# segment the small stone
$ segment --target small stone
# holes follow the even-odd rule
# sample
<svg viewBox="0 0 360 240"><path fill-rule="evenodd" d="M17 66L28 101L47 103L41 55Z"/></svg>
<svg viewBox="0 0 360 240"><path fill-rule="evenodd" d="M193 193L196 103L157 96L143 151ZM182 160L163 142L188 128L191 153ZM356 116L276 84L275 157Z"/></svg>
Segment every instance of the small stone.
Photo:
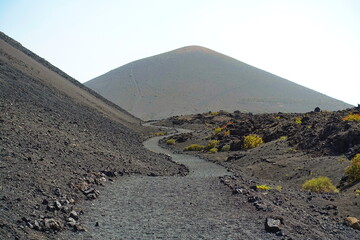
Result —
<svg viewBox="0 0 360 240"><path fill-rule="evenodd" d="M78 218L78 213L74 210L73 209L70 213L70 217L72 217L72 218L77 220Z"/></svg>
<svg viewBox="0 0 360 240"><path fill-rule="evenodd" d="M66 206L65 206L61 208L61 211L65 213L69 213L70 212L70 208Z"/></svg>
<svg viewBox="0 0 360 240"><path fill-rule="evenodd" d="M54 202L54 208L55 206L56 210L60 210L62 206L60 202L57 200Z"/></svg>
<svg viewBox="0 0 360 240"><path fill-rule="evenodd" d="M68 202L72 204L76 202L75 201L71 196L66 196L66 198L68 201Z"/></svg>
<svg viewBox="0 0 360 240"><path fill-rule="evenodd" d="M99 222L96 222L95 225L97 227L99 227Z"/></svg>
<svg viewBox="0 0 360 240"><path fill-rule="evenodd" d="M346 217L344 221L345 225L346 225L355 229L360 230L360 220L356 219L358 218L352 217L347 217L347 219Z"/></svg>
<svg viewBox="0 0 360 240"><path fill-rule="evenodd" d="M55 207L52 205L48 205L47 208L47 210L53 212L51 211L55 211Z"/></svg>
<svg viewBox="0 0 360 240"><path fill-rule="evenodd" d="M34 222L34 229L40 231L41 229L39 222L36 220Z"/></svg>
<svg viewBox="0 0 360 240"><path fill-rule="evenodd" d="M33 224L29 222L27 222L27 226L32 229L34 228Z"/></svg>
<svg viewBox="0 0 360 240"><path fill-rule="evenodd" d="M256 202L255 204L254 204L257 210L260 211L260 210L263 211L268 211L268 206L265 204Z"/></svg>
<svg viewBox="0 0 360 240"><path fill-rule="evenodd" d="M79 224L75 224L77 225L74 225L74 230L77 231L84 231L84 232L88 230L83 226Z"/></svg>
<svg viewBox="0 0 360 240"><path fill-rule="evenodd" d="M74 218L70 217L67 219L67 224L72 227L74 227L76 224L76 220Z"/></svg>
<svg viewBox="0 0 360 240"><path fill-rule="evenodd" d="M281 231L280 227L282 220L278 218L268 217L267 219L266 217L265 226L265 230L268 232L275 233Z"/></svg>
<svg viewBox="0 0 360 240"><path fill-rule="evenodd" d="M51 229L57 231L61 230L62 228L62 226L60 222L59 221L52 218L49 218L44 220L44 224L46 229Z"/></svg>
<svg viewBox="0 0 360 240"><path fill-rule="evenodd" d="M249 204L250 203L254 203L259 201L261 199L255 196L249 196L248 199Z"/></svg>
<svg viewBox="0 0 360 240"><path fill-rule="evenodd" d="M96 190L93 188L89 188L85 190L82 192L86 195L87 195L94 192Z"/></svg>
<svg viewBox="0 0 360 240"><path fill-rule="evenodd" d="M60 188L56 188L54 191L54 193L55 195L60 197L61 196L61 192Z"/></svg>

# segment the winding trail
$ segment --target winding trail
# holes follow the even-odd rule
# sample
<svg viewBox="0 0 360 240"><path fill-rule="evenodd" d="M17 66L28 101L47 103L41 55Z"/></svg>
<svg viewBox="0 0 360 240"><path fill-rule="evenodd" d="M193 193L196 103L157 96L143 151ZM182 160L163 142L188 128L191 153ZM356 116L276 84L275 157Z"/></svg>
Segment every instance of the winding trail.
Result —
<svg viewBox="0 0 360 240"><path fill-rule="evenodd" d="M155 137L144 142L144 146L151 151L170 155L174 161L186 165L190 170L190 174L185 177L176 176L166 177L134 176L122 177L106 187L106 191L101 194L98 200L92 202L91 206L87 209L81 220L84 225L88 228L88 232L76 233L68 233L69 237L75 237L74 239L177 239L228 239L267 239L258 227L262 220L254 220L254 216L242 208L242 203L231 193L227 187L221 184L218 177L231 174L224 168L216 164L192 156L180 154L174 154L158 146L158 140L163 137ZM189 131L177 129L178 132ZM94 226L97 221L99 226Z"/></svg>
<svg viewBox="0 0 360 240"><path fill-rule="evenodd" d="M135 78L133 69L135 64L136 63L132 63L131 66L130 74L130 78L136 90L137 94L137 96L135 96L134 103L132 107L129 109L132 110L136 107L138 103L141 99L142 95L141 90Z"/></svg>

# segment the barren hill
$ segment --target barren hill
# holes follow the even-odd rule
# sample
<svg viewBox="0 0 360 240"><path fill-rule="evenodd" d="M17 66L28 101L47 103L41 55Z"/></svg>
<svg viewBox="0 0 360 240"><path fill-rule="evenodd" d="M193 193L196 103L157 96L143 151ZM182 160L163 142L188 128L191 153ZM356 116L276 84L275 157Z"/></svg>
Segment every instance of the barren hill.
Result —
<svg viewBox="0 0 360 240"><path fill-rule="evenodd" d="M71 209L80 213L82 200L97 198L99 186L110 177L131 173L155 175L174 175L185 169L166 158L145 150L142 146L143 140L135 130L142 131L140 120L98 95L46 61L25 48L17 42L0 32L0 228L0 239L49 239L49 235L44 237L43 232L54 233L69 226L65 223ZM78 222L73 229L80 229Z"/></svg>
<svg viewBox="0 0 360 240"><path fill-rule="evenodd" d="M350 105L294 83L282 78L209 49L197 46L190 46L132 62L102 75L87 82L85 84L106 98L117 104L136 116L143 119L158 119L178 115L220 110L232 111L236 110L254 112L304 112L312 110L317 107L328 110L337 110L352 107Z"/></svg>

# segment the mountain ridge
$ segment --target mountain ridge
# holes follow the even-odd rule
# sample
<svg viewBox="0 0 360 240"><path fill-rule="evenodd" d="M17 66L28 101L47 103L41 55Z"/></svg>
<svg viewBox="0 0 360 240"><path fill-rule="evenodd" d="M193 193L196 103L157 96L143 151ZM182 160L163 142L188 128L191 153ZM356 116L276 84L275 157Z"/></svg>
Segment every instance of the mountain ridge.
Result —
<svg viewBox="0 0 360 240"><path fill-rule="evenodd" d="M258 113L263 112L304 112L312 110L316 107L329 110L337 110L352 107L350 105L260 69L210 49L195 45L180 48L153 56L137 60L114 69L89 81L84 84L138 117L147 120L165 118L171 116L218 110L222 109L228 111L240 110Z"/></svg>

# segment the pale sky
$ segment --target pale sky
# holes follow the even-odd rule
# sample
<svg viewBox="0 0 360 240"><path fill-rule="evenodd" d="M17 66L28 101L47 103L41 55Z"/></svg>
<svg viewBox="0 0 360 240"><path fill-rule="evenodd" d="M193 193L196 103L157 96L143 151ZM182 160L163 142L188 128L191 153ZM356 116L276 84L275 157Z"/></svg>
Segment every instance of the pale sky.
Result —
<svg viewBox="0 0 360 240"><path fill-rule="evenodd" d="M113 0L0 0L0 30L79 81L84 82L130 62L136 60L189 45L198 45L209 48L269 72L353 105L360 103L360 1L354 0L237 0Z"/></svg>

